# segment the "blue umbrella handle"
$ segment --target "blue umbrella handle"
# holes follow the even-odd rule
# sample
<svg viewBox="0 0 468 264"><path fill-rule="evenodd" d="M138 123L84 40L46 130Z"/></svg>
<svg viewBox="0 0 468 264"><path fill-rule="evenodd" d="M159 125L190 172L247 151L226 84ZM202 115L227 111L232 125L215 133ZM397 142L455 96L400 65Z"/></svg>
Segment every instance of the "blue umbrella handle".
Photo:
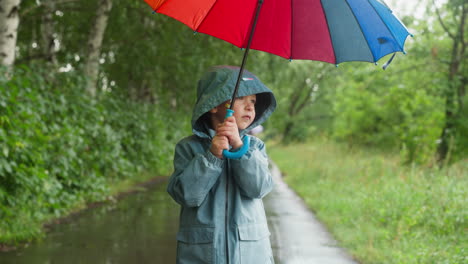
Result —
<svg viewBox="0 0 468 264"><path fill-rule="evenodd" d="M246 153L249 148L250 144L250 137L247 135L245 135L243 139L243 146L238 150L234 152L231 152L228 150L227 149L223 150L223 156L230 159L239 159ZM225 118L227 118L233 115L234 111L230 109L227 109L227 112Z"/></svg>

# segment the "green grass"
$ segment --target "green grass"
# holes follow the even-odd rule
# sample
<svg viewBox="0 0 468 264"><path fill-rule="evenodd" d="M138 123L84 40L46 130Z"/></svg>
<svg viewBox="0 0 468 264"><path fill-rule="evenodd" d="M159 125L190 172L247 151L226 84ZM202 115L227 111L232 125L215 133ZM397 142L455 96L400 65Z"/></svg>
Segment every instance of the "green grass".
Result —
<svg viewBox="0 0 468 264"><path fill-rule="evenodd" d="M329 229L336 239L359 261L366 264L375 263L468 263L468 237L467 212L468 162L465 161L442 170L400 165L397 155L391 155L370 150L358 149L350 149L331 142L323 141L305 144L284 146L269 143L269 155L285 175L285 181L302 197L317 216Z"/></svg>

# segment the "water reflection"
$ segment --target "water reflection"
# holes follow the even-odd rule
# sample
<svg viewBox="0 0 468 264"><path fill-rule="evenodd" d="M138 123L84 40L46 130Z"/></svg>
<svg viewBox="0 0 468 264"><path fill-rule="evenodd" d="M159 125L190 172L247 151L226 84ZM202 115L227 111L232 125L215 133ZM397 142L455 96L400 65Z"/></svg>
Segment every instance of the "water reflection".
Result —
<svg viewBox="0 0 468 264"><path fill-rule="evenodd" d="M25 248L10 252L0 253L0 264L42 264L65 263L69 264L80 263L86 264L95 263L175 263L176 245L175 236L178 226L179 206L170 198L165 189L165 182L146 191L128 196L116 203L88 210L72 221L54 226L44 240L32 244Z"/></svg>

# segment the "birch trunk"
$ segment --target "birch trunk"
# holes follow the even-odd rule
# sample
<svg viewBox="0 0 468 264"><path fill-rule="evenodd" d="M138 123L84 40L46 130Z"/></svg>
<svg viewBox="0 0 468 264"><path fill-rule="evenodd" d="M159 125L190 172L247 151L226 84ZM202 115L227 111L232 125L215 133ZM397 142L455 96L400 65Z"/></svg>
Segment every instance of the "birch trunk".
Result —
<svg viewBox="0 0 468 264"><path fill-rule="evenodd" d="M95 21L91 29L87 45L87 58L84 70L85 74L88 78L88 82L87 89L88 93L94 97L96 95L97 85L99 70L99 60L100 52L102 45L103 38L107 25L109 14L111 10L112 6L112 0L99 0L97 9L96 14Z"/></svg>
<svg viewBox="0 0 468 264"><path fill-rule="evenodd" d="M20 0L0 0L0 65L5 66L10 69L14 63L15 59L15 53L17 37L17 33L19 22L19 10Z"/></svg>
<svg viewBox="0 0 468 264"><path fill-rule="evenodd" d="M47 61L51 63L56 64L56 58L54 48L55 48L54 39L54 26L53 17L55 9L55 0L45 0L44 3L44 12L41 19L41 45L42 51Z"/></svg>

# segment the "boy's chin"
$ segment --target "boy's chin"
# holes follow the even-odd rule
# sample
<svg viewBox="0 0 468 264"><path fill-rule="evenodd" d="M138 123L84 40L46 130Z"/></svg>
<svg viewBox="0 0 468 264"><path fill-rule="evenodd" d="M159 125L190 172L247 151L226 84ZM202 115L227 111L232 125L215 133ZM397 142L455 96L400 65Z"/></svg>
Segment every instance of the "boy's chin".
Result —
<svg viewBox="0 0 468 264"><path fill-rule="evenodd" d="M244 130L250 126L252 124L244 124L246 125L242 124L240 125L238 125L239 130Z"/></svg>

